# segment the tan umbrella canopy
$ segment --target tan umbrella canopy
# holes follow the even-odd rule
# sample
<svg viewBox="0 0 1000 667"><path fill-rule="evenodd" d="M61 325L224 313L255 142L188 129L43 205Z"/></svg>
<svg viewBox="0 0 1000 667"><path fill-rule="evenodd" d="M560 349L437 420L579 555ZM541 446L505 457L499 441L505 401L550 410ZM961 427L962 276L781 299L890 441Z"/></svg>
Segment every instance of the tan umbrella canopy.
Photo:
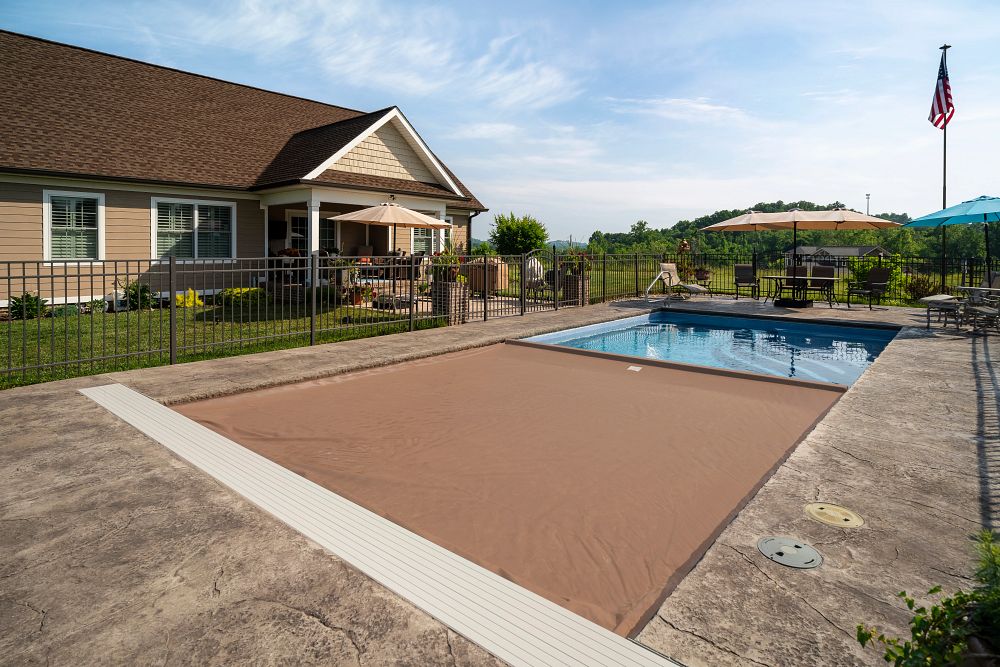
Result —
<svg viewBox="0 0 1000 667"><path fill-rule="evenodd" d="M863 214L846 209L808 211L795 209L786 212L766 213L751 211L725 221L702 228L708 231L734 231L803 230L859 230L898 227L899 223Z"/></svg>
<svg viewBox="0 0 1000 667"><path fill-rule="evenodd" d="M860 230L899 227L898 223L842 208L837 209L809 211L794 209L785 212L763 213L751 210L744 214L703 228L706 231L724 231L731 232L793 230L793 266L797 265L797 233L798 229L809 230Z"/></svg>
<svg viewBox="0 0 1000 667"><path fill-rule="evenodd" d="M449 223L401 206L394 203L387 202L367 208L329 218L333 220L362 222L368 224L374 224L393 228L393 249L395 249L396 241L396 226L407 228L413 227L420 228L445 229L453 226Z"/></svg>

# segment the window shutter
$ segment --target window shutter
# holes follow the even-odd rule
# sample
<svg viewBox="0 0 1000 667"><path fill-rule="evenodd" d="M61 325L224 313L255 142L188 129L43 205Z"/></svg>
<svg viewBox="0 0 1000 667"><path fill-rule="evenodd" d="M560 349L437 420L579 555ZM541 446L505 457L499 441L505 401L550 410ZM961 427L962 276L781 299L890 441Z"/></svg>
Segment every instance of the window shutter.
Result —
<svg viewBox="0 0 1000 667"><path fill-rule="evenodd" d="M432 230L428 228L413 228L413 245L412 252L419 252L423 251L426 254L432 254L433 237Z"/></svg>
<svg viewBox="0 0 1000 667"><path fill-rule="evenodd" d="M176 256L174 257L190 258L194 256L193 238L194 228L194 206L190 204L159 202L157 206L157 256L162 257Z"/></svg>
<svg viewBox="0 0 1000 667"><path fill-rule="evenodd" d="M50 200L50 215L51 255L52 259L98 259L98 198L54 196Z"/></svg>

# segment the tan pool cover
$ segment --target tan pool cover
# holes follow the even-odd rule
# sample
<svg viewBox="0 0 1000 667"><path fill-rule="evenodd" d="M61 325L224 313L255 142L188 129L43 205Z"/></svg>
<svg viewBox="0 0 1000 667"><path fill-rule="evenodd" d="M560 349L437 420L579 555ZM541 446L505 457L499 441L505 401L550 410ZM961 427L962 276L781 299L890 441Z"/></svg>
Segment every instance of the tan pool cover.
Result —
<svg viewBox="0 0 1000 667"><path fill-rule="evenodd" d="M636 373L619 361L509 345L499 345L355 374L178 406L182 413L294 471L507 578L622 635L644 623L662 597L690 569L719 532L804 433L840 396L834 391L648 366Z"/></svg>

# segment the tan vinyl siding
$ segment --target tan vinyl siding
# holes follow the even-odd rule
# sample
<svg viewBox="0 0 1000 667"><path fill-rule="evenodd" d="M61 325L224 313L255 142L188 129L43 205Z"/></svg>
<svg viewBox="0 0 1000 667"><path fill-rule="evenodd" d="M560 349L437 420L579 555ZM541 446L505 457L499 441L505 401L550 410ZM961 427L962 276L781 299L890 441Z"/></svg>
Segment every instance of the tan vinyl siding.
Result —
<svg viewBox="0 0 1000 667"><path fill-rule="evenodd" d="M454 226L452 230L452 243L457 252L462 253L466 253L470 250L468 247L468 232L469 216L465 214L448 213L448 216L452 218L452 222Z"/></svg>
<svg viewBox="0 0 1000 667"><path fill-rule="evenodd" d="M150 262L125 260L149 260L151 251L151 200L155 197L179 198L153 191L139 192L86 187L85 182L72 187L73 192L90 193L103 193L105 197L105 252L103 260L92 266L88 263L43 263L43 190L65 190L69 188L47 188L40 185L0 182L0 261L30 262L27 266L7 265L0 269L0 300L5 301L9 298L8 292L18 295L25 291L39 293L51 303L87 301L92 295L101 296L113 293L116 274L121 282L148 274ZM244 257L263 257L263 213L257 200L235 200L221 197L191 199L200 200L236 202L237 255Z"/></svg>
<svg viewBox="0 0 1000 667"><path fill-rule="evenodd" d="M391 123L387 123L355 147L329 168L339 171L428 183L434 183L438 181L400 132Z"/></svg>

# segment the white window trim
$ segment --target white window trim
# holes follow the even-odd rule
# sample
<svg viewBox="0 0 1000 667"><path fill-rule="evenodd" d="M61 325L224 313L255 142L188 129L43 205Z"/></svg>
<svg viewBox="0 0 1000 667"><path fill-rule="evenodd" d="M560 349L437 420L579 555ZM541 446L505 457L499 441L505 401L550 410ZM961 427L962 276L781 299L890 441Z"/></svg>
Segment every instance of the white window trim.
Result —
<svg viewBox="0 0 1000 667"><path fill-rule="evenodd" d="M87 264L100 264L105 258L105 194L101 192L50 190L45 189L43 193L43 260L47 262L69 262ZM52 211L51 200L53 196L92 198L98 199L97 242L97 259L63 260L53 260L51 248L52 235L51 230L51 215Z"/></svg>
<svg viewBox="0 0 1000 667"><path fill-rule="evenodd" d="M194 217L194 228L193 249L195 257L191 258L177 258L177 260L208 259L219 261L237 258L237 203L229 201L223 201L179 198L151 197L150 212L150 259L161 259L157 253L157 209L159 203L170 203L200 205L229 207L231 211L231 249L229 258L198 258L197 253L197 232L198 218L196 210Z"/></svg>
<svg viewBox="0 0 1000 667"><path fill-rule="evenodd" d="M286 227L285 248L291 248L292 220L293 217L306 217L307 231L306 247L308 255L308 236L309 214L308 210L298 209L286 209L285 219L286 223Z"/></svg>
<svg viewBox="0 0 1000 667"><path fill-rule="evenodd" d="M443 252L445 248L444 235L444 229L431 229L431 254L438 252ZM415 238L415 232L416 228L410 227L410 252L413 253ZM454 230L454 221L452 216L446 216L442 219L453 226L449 231L453 234ZM437 213L431 212L425 213L434 217L440 217ZM454 238L452 238L452 243L454 246Z"/></svg>

